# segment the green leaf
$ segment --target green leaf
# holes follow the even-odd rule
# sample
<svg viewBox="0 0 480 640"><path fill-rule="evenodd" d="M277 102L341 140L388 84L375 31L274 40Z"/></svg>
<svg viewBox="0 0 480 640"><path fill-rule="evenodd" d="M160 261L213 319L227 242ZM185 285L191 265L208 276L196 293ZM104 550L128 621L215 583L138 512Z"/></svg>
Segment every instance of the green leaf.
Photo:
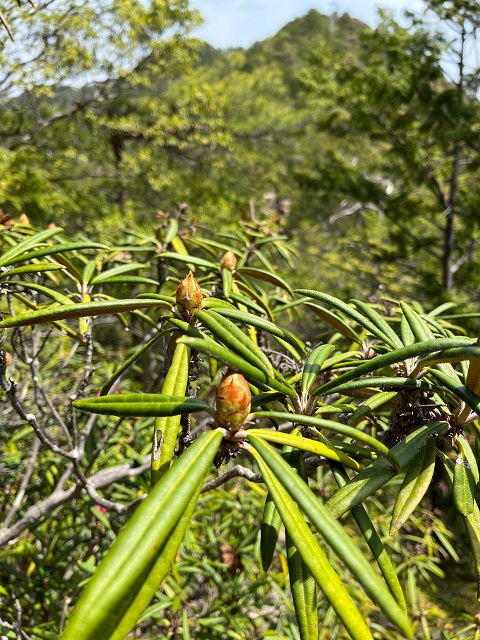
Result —
<svg viewBox="0 0 480 640"><path fill-rule="evenodd" d="M301 390L303 395L307 394L317 377L325 361L335 348L335 346L330 344L322 345L314 349L308 356L303 369L301 383Z"/></svg>
<svg viewBox="0 0 480 640"><path fill-rule="evenodd" d="M375 376L369 376L369 377L344 383L335 387L335 393L339 393L343 394L346 392L353 391L357 389L366 389L371 388L372 390L384 388L394 388L399 390L403 388L412 388L436 391L440 390L441 386L436 386L423 379L420 380L412 378Z"/></svg>
<svg viewBox="0 0 480 640"><path fill-rule="evenodd" d="M228 298L231 294L233 278L232 273L229 269L224 268L221 270L222 284L223 292L224 296Z"/></svg>
<svg viewBox="0 0 480 640"><path fill-rule="evenodd" d="M345 373L334 380L328 382L315 391L314 395L324 394L331 391L343 383L390 365L437 351L454 347L472 346L472 341L465 338L444 338L420 342L404 347L376 357L362 364L360 364L352 370Z"/></svg>
<svg viewBox="0 0 480 640"><path fill-rule="evenodd" d="M364 401L360 407L352 414L350 421L352 425L360 421L365 417L384 404L396 397L398 392L394 391L395 392L381 392L376 394Z"/></svg>
<svg viewBox="0 0 480 640"><path fill-rule="evenodd" d="M363 315L345 303L331 295L312 290L299 289L294 292L329 304L346 315L375 336L389 344L383 332L378 329L376 325Z"/></svg>
<svg viewBox="0 0 480 640"><path fill-rule="evenodd" d="M66 626L61 640L109 640L120 623L132 629L136 623L137 609L127 625L124 617L135 602L137 596L151 573L165 555L171 558L172 550L166 546L193 498L202 484L222 439L221 433L217 429L204 434L193 443L154 487L147 498L136 510L89 582ZM151 593L152 598L158 586L157 580L164 578L157 572ZM144 591L142 596L146 599Z"/></svg>
<svg viewBox="0 0 480 640"><path fill-rule="evenodd" d="M176 416L164 417L157 418L155 425L155 433L156 439L162 443L159 452L154 446L152 452L152 484L155 484L168 469L172 463L175 448L180 427L180 415ZM183 344L177 342L171 363L164 381L162 388L162 394L169 394L176 395L185 394L188 386L188 379L190 368L190 348Z"/></svg>
<svg viewBox="0 0 480 640"><path fill-rule="evenodd" d="M248 439L261 456L262 463L261 472L268 487L271 492L286 528L291 535L294 543L301 552L304 560L314 575L322 591L324 590L306 554L295 538L290 528L301 524L295 520L288 525L280 508L275 495L264 474L264 470L267 464L267 470L271 469L270 475L276 478L283 485L284 493L288 492L323 537L328 544L345 564L373 600L393 623L409 638L413 637L411 626L405 614L395 601L383 582L374 571L369 561L318 497L313 494L304 482L273 448L256 435ZM339 604L330 601L335 608ZM256 459L260 466L259 455ZM304 519L300 517L302 524Z"/></svg>
<svg viewBox="0 0 480 640"><path fill-rule="evenodd" d="M311 452L328 459L343 463L346 466L356 471L360 471L362 468L359 463L340 451L337 451L334 447L312 439L285 433L283 432L264 429L248 429L248 435L253 434L259 436L268 441L297 448L302 450ZM262 416L273 412L262 412Z"/></svg>
<svg viewBox="0 0 480 640"><path fill-rule="evenodd" d="M299 509L286 490L280 483L264 460L264 455L262 449L262 442L260 438L255 438L253 453L268 489L273 499L291 539L325 596L335 609L339 618L354 640L372 640L372 637L360 613L319 545L305 522ZM283 461L292 476L298 477L284 460Z"/></svg>
<svg viewBox="0 0 480 640"><path fill-rule="evenodd" d="M391 450L375 438L359 430L344 424L330 420L308 416L301 414L293 414L285 412L269 411L257 411L253 413L253 417L264 417L287 421L297 424L312 426L321 429L327 429L362 442L390 460L392 464L397 464Z"/></svg>
<svg viewBox="0 0 480 640"><path fill-rule="evenodd" d="M62 305L71 305L72 303L71 299L64 295L54 290L39 284L15 280L7 284L18 286L38 292L49 298Z"/></svg>
<svg viewBox="0 0 480 640"><path fill-rule="evenodd" d="M452 378L443 372L433 368L428 370L435 378L441 382L444 387L445 387L468 405L475 413L480 414L480 396L477 395L458 382L456 378Z"/></svg>
<svg viewBox="0 0 480 640"><path fill-rule="evenodd" d="M21 314L8 318L3 319L0 323L0 327L10 328L20 326L29 326L46 322L50 322L72 318L120 313L148 307L158 307L163 306L159 300L139 299L132 299L130 300L112 300L64 305L60 305Z"/></svg>
<svg viewBox="0 0 480 640"><path fill-rule="evenodd" d="M303 343L295 336L291 333L279 327L273 323L251 314L234 309L221 307L214 310L219 314L238 321L258 328L276 337L280 338L302 353L305 353L305 348Z"/></svg>
<svg viewBox="0 0 480 640"><path fill-rule="evenodd" d="M397 475L397 471L393 468L385 458L379 458L368 467L362 471L350 482L329 499L326 506L337 519L365 500ZM405 470L428 439L446 430L449 426L447 422L436 421L421 427L394 446L391 450L399 464L401 470Z"/></svg>
<svg viewBox="0 0 480 640"><path fill-rule="evenodd" d="M385 319L370 306L362 301L352 299L351 301L363 314L366 317L372 322L383 335L385 342L394 348L399 348L405 345Z"/></svg>
<svg viewBox="0 0 480 640"><path fill-rule="evenodd" d="M425 442L425 444L420 450L409 465L401 488L398 494L393 510L390 527L390 535L394 536L405 523L421 501L429 487L432 479L435 466L436 450L435 440L432 438Z"/></svg>
<svg viewBox="0 0 480 640"><path fill-rule="evenodd" d="M281 518L270 493L267 493L263 514L260 536L260 549L263 571L267 572L270 566L275 550L282 522Z"/></svg>
<svg viewBox="0 0 480 640"><path fill-rule="evenodd" d="M91 284L98 284L106 282L112 278L134 271L145 269L146 265L139 263L129 263L127 264L123 264L113 268L104 271L91 279ZM155 283L157 281L152 281Z"/></svg>
<svg viewBox="0 0 480 640"><path fill-rule="evenodd" d="M53 229L48 229L42 232L36 234L20 242L5 252L3 254L0 258L0 267L4 266L8 266L15 263L24 261L30 258L25 258L31 248L42 243L46 240L63 231L59 228L55 228ZM33 257L39 257L38 255Z"/></svg>
<svg viewBox="0 0 480 640"><path fill-rule="evenodd" d="M362 340L360 336L352 329L337 315L313 303L307 302L306 301L305 306L315 313L319 317L334 328L340 333L361 345Z"/></svg>
<svg viewBox="0 0 480 640"><path fill-rule="evenodd" d="M168 244L172 242L173 238L177 235L179 227L179 224L177 219L173 218L171 219L170 219L168 228L165 234L165 243Z"/></svg>
<svg viewBox="0 0 480 640"><path fill-rule="evenodd" d="M371 551L393 596L403 611L407 611L404 595L395 568L392 563L386 549L373 524L364 506L361 504L351 509L351 513ZM349 478L343 466L331 461L330 466L333 475L337 483L340 488L344 486L349 482Z"/></svg>
<svg viewBox="0 0 480 640"><path fill-rule="evenodd" d="M54 244L27 252L29 253L21 255L15 254L14 258L7 258L7 253L3 255L0 261L0 266L6 266L18 262L23 262L49 255L51 255L55 257L68 251L72 251L80 249L102 249L109 252L109 247L103 244L94 242L74 242L72 243L64 243ZM58 233L62 229L55 229L53 230L49 230ZM48 237L51 237L55 233L50 233Z"/></svg>
<svg viewBox="0 0 480 640"><path fill-rule="evenodd" d="M240 275L249 277L261 280L283 289L293 296L293 291L289 285L283 279L276 275L260 269L249 267L242 267L236 272Z"/></svg>
<svg viewBox="0 0 480 640"><path fill-rule="evenodd" d="M161 394L135 393L133 394L121 394L109 396L99 396L75 401L73 404L78 410L105 415L140 417L151 417L174 416L209 410L209 404L199 399L180 396L173 396Z"/></svg>
<svg viewBox="0 0 480 640"><path fill-rule="evenodd" d="M63 270L65 266L47 262L42 263L34 263L30 265L26 265L10 269L3 272L0 269L0 279L8 277L19 274L28 273L35 273L42 272Z"/></svg>
<svg viewBox="0 0 480 640"><path fill-rule="evenodd" d="M241 373L250 381L254 383L258 382L266 384L272 388L285 394L293 397L297 395L293 388L284 384L273 378L269 378L262 370L248 363L241 357L229 351L220 345L210 340L203 340L198 338L186 337L182 337L177 342L185 344L222 362L232 369Z"/></svg>
<svg viewBox="0 0 480 640"><path fill-rule="evenodd" d="M474 494L474 484L473 475L469 467L467 467L465 457L460 454L456 459L454 467L453 488L453 500L455 505L459 512L466 516L471 514L473 512L475 503Z"/></svg>
<svg viewBox="0 0 480 640"><path fill-rule="evenodd" d="M263 371L268 378L272 378L276 375L272 365L266 356L257 345L252 342L235 324L221 315L211 311L198 311L194 314L210 332L222 342L225 346L244 358L248 362Z"/></svg>
<svg viewBox="0 0 480 640"><path fill-rule="evenodd" d="M295 545L288 531L286 531L286 543L289 578L296 616L300 634L302 640L318 640L319 632L319 624L316 581ZM297 470L300 477L307 483L305 463L302 454L298 451L283 455L290 465Z"/></svg>

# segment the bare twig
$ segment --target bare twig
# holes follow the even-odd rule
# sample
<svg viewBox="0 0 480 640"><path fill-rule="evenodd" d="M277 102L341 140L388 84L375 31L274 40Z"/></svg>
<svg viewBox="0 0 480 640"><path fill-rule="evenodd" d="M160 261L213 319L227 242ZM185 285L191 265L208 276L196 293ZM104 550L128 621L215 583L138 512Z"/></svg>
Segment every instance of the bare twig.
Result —
<svg viewBox="0 0 480 640"><path fill-rule="evenodd" d="M31 454L24 474L20 485L16 494L11 508L7 514L4 521L3 526L7 528L20 507L32 474L33 472L40 448L40 439L35 438Z"/></svg>
<svg viewBox="0 0 480 640"><path fill-rule="evenodd" d="M236 466L213 480L204 484L201 493L204 493L220 486L229 480L237 477L241 477L253 482L263 482L263 478L260 474L256 474L250 469L237 464Z"/></svg>
<svg viewBox="0 0 480 640"><path fill-rule="evenodd" d="M40 520L55 509L69 502L76 497L80 496L84 487L79 482L65 490L63 486L66 479L64 474L62 483L58 482L57 486L49 497L29 507L23 517L10 527L1 527L0 532L0 549L16 538L25 530L36 526ZM96 490L106 487L115 482L119 482L126 479L140 475L147 471L150 466L150 460L148 455L148 459L142 466L133 466L129 464L124 464L102 470L87 479L90 487Z"/></svg>

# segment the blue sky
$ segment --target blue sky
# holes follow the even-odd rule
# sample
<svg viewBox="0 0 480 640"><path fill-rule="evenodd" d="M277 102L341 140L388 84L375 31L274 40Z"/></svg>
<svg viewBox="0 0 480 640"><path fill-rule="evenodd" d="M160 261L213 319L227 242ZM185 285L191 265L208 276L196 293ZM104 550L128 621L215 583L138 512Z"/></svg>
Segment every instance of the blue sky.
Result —
<svg viewBox="0 0 480 640"><path fill-rule="evenodd" d="M196 34L217 48L224 48L240 46L247 47L257 41L273 35L288 22L295 18L303 15L313 8L327 15L335 11L341 13L348 12L351 16L362 20L372 26L376 24L378 7L385 7L399 19L404 8L414 11L421 10L423 3L419 0L382 0L274 0L190 0L190 6L199 9L205 21Z"/></svg>

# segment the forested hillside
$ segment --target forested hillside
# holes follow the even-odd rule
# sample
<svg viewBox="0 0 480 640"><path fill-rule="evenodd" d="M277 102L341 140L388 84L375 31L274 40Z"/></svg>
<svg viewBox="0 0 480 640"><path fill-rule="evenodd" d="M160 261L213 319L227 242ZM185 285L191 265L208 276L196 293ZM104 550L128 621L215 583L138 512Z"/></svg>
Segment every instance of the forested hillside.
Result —
<svg viewBox="0 0 480 640"><path fill-rule="evenodd" d="M478 15L457 14L452 20L454 42L447 46L443 35L432 31L432 21L405 30L386 16L375 31L347 15L326 17L314 10L285 26L276 35L245 50L218 51L183 37L165 51L161 46L118 71L111 61L95 72L110 77L78 87L88 74L78 74L74 88L67 87L69 60L61 70L62 60L49 61L51 77L36 84L23 75L13 87L7 63L1 99L2 180L0 184L0 205L8 212L26 212L34 224L53 222L79 232L87 225L113 235L122 225L149 225L159 210L173 212L187 204L189 221L212 229L238 218L251 207L270 212L302 252L299 282L321 278L327 288L350 295L413 295L431 301L448 300L449 291L458 289L466 305L476 302L479 222L478 151L479 107L476 95L478 77L471 71L472 55L466 56ZM450 80L445 77L440 60L447 61ZM183 26L186 32L194 20L190 15Z"/></svg>

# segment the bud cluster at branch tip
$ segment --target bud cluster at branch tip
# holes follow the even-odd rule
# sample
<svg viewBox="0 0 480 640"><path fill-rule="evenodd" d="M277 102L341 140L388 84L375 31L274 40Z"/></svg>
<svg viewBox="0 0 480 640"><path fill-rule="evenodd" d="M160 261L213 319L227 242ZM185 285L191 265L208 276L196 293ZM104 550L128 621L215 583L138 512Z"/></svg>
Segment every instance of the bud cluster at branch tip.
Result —
<svg viewBox="0 0 480 640"><path fill-rule="evenodd" d="M226 269L229 271L234 271L236 266L237 260L235 255L233 251L229 249L223 256L220 264L222 269Z"/></svg>
<svg viewBox="0 0 480 640"><path fill-rule="evenodd" d="M202 308L202 301L203 299L200 287L193 275L191 270L176 289L176 303L178 309L184 318L188 321L190 320L194 312Z"/></svg>
<svg viewBox="0 0 480 640"><path fill-rule="evenodd" d="M217 390L216 399L216 420L217 426L222 427L234 432L242 428L251 409L251 393L247 382L242 374L228 371Z"/></svg>

